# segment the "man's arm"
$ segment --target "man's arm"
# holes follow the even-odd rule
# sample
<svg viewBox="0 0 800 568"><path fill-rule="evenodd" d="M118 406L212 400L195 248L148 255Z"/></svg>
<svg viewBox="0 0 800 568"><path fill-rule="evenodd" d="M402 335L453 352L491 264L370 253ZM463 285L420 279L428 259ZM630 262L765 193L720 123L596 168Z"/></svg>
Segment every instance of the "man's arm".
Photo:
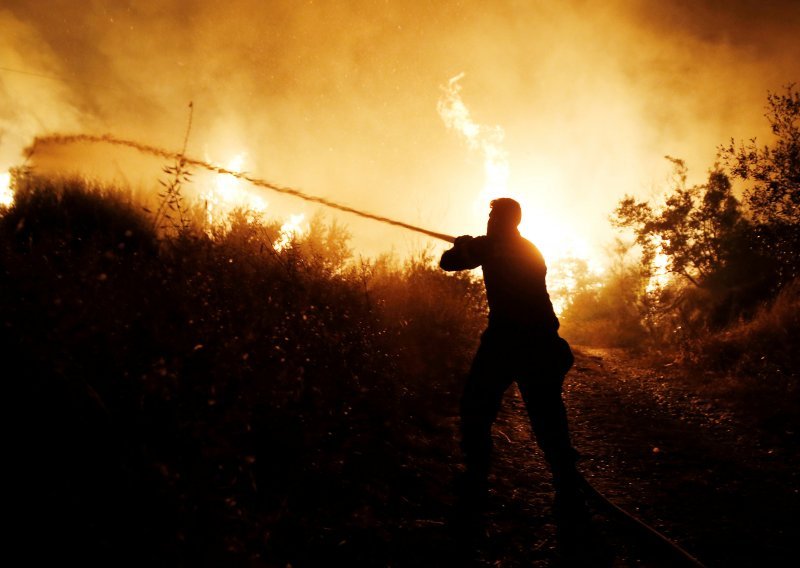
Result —
<svg viewBox="0 0 800 568"><path fill-rule="evenodd" d="M446 271L456 271L476 268L482 264L482 253L481 255L482 244L481 237L475 238L468 236L461 236L455 239L453 248L443 253L440 262L440 267Z"/></svg>

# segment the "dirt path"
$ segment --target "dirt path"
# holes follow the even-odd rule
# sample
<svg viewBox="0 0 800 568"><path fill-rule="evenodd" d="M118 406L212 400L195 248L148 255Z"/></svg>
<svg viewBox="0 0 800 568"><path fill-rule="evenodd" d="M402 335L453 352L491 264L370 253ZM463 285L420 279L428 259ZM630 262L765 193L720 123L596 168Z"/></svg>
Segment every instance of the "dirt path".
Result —
<svg viewBox="0 0 800 568"><path fill-rule="evenodd" d="M578 349L576 365L564 387L575 445L583 455L581 469L603 494L670 537L710 566L778 566L791 564L800 534L795 516L800 509L798 455L789 448L770 446L738 416L711 401L703 400L684 383L671 376L668 368L651 370L612 350ZM548 475L539 452L529 438L529 430L520 396L514 388L507 396L494 432L496 452L489 531L490 546L481 552L483 563L502 566L550 566L558 562L550 513L551 492ZM654 566L652 559L639 561L637 549L624 547L613 562L613 566Z"/></svg>

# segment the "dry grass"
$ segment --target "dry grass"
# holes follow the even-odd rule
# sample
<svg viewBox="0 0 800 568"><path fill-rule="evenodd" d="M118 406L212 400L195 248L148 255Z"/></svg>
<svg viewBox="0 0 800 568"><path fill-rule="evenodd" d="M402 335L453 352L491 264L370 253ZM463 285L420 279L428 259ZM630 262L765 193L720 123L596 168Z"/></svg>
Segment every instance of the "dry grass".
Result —
<svg viewBox="0 0 800 568"><path fill-rule="evenodd" d="M800 377L800 352L797 348L797 338L800 333L800 281L796 281L784 287L772 301L758 309L751 319L741 321L719 332L707 334L693 343L689 360L700 367L734 376L745 382L755 383L767 389L790 392L796 391Z"/></svg>

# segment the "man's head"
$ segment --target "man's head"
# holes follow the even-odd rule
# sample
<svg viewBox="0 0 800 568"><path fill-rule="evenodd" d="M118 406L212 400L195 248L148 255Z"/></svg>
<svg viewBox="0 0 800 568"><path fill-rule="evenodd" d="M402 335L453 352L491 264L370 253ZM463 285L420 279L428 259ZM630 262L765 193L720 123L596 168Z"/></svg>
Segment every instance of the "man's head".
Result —
<svg viewBox="0 0 800 568"><path fill-rule="evenodd" d="M521 220L521 208L518 202L509 198L499 198L491 201L490 206L491 209L487 226L487 235L501 235L515 232Z"/></svg>

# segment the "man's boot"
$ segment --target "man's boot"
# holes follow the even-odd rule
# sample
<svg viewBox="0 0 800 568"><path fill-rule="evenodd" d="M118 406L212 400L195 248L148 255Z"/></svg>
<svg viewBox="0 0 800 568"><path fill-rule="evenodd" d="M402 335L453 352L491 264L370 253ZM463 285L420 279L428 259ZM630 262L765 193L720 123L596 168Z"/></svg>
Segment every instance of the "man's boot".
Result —
<svg viewBox="0 0 800 568"><path fill-rule="evenodd" d="M452 526L456 533L457 538L473 545L482 541L486 534L485 520L484 516L488 502L488 482L485 476L476 475L466 470L454 479L454 486L456 501L453 511Z"/></svg>
<svg viewBox="0 0 800 568"><path fill-rule="evenodd" d="M580 555L591 540L591 513L588 506L585 495L581 488L580 475L573 467L554 473L553 479L556 491L553 511L557 527L558 548L564 553L572 555Z"/></svg>

